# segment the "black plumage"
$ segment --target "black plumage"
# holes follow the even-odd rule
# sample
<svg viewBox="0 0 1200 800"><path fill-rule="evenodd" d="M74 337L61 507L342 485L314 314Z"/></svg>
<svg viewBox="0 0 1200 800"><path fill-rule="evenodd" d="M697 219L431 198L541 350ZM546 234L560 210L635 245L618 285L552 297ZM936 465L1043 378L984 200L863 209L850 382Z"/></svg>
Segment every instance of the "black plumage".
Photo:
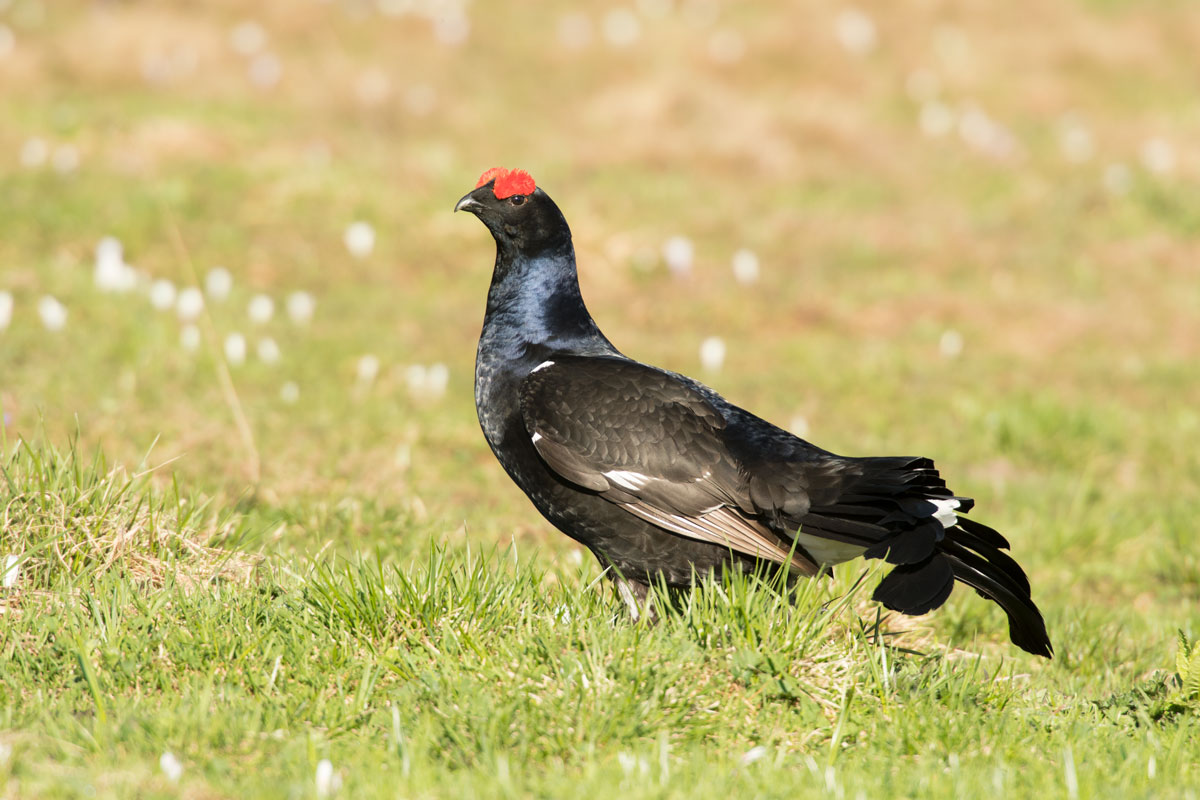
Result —
<svg viewBox="0 0 1200 800"><path fill-rule="evenodd" d="M1027 651L1049 657L1053 650L1023 569L1004 552L1010 544L992 528L962 517L974 501L953 495L930 459L915 457L852 458L827 452L733 405L707 387L687 377L627 359L601 333L580 297L570 230L556 203L523 172L491 169L455 207L479 216L497 242L496 258L476 363L476 406L485 437L504 469L552 524L588 548L615 573L624 597L644 598L650 582L684 587L697 575L726 566L755 568L765 562L787 565L794 575L818 576L831 565L860 556L895 564L873 596L888 609L921 615L945 603L957 579L1000 605L1009 616L1011 641Z"/></svg>

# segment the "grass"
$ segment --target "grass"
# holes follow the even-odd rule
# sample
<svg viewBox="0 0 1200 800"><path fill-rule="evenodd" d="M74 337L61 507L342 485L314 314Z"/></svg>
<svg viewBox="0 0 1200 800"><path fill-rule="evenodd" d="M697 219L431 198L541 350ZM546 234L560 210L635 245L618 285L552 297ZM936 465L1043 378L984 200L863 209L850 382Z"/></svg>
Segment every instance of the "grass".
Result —
<svg viewBox="0 0 1200 800"><path fill-rule="evenodd" d="M1200 123L1193 108L1195 4L1060 0L960 8L858 3L876 21L878 47L856 56L836 42L838 7L819 3L634 5L642 36L626 49L605 43L605 9L585 9L593 40L575 51L558 40L570 4L471 4L468 42L439 44L429 18L382 13L386 3L106 4L12 0L0 6L0 134L0 290L14 297L11 324L0 328L0 568L19 558L0 597L0 797L502 796L946 796L1195 797L1200 559L1194 546L1200 288L1194 273ZM591 558L544 524L496 465L473 420L470 365L493 254L485 231L448 211L485 168L499 164L528 169L562 206L575 232L584 293L602 328L631 356L695 375L770 420L806 419L813 441L844 454L926 454L1015 546L1057 649L1048 663L1008 646L1001 613L965 590L926 618L882 617L867 598L879 572L856 564L788 599L742 577L677 598L657 627L628 623ZM235 276L229 299L207 301L199 350L181 348L182 321L149 305L145 291L107 295L92 284L93 250L109 234L143 276L190 286L219 264ZM230 35L252 13L282 71L278 85L256 87ZM671 235L687 235L697 254L690 278L673 278L659 252ZM722 372L702 373L697 346L711 334L725 338L730 356ZM451 377L442 397L411 385L411 367L442 363ZM356 259L341 239L355 219L375 227L375 251ZM728 260L749 247L763 264L758 284L736 284ZM298 289L317 298L312 322L293 325L282 305ZM252 356L223 376L222 339L244 333ZM35 309L48 294L69 310L64 330L45 331ZM978 135L981 112L1006 130L1014 149L1000 152ZM923 133L919 121L935 100L955 121L945 134ZM1081 160L1061 144L1067 127L1085 127L1093 147ZM275 318L252 324L245 309L258 292L275 298ZM30 139L48 143L46 164L19 163ZM740 61L713 59L711 44L742 41ZM277 364L253 356L262 337L279 343ZM382 365L372 381L357 377L363 355ZM961 336L961 355L939 352L947 333ZM54 168L65 147L78 166Z"/></svg>
<svg viewBox="0 0 1200 800"><path fill-rule="evenodd" d="M318 558L290 564L259 563L235 547L217 569L204 542L232 542L254 514L217 522L201 513L173 516L196 501L117 479L77 453L21 444L4 464L6 507L24 509L6 528L6 544L35 555L22 565L17 588L4 593L1 775L14 796L177 796L315 796L318 762L328 758L346 796L599 794L616 786L631 796L927 795L936 797L995 792L1164 797L1195 781L1197 665L1185 640L1176 677L1167 647L1147 656L1161 668L1106 693L1104 650L1046 665L943 650L926 631L894 631L863 598L861 575L805 584L786 598L761 579L738 575L675 598L658 626L630 623L591 565L548 569L535 553L414 542L405 558ZM184 767L177 786L157 765L170 752ZM81 568L54 568L53 550L72 553ZM131 531L144 531L144 546L116 549Z"/></svg>

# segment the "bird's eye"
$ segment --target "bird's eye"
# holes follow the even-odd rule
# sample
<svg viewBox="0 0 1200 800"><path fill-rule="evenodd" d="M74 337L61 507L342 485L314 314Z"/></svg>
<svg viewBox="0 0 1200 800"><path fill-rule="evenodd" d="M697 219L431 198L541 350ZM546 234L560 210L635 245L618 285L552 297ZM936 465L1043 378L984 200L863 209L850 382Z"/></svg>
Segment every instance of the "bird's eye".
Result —
<svg viewBox="0 0 1200 800"><path fill-rule="evenodd" d="M514 195L509 199L511 204L515 206L519 206L523 204L526 200L526 195Z"/></svg>

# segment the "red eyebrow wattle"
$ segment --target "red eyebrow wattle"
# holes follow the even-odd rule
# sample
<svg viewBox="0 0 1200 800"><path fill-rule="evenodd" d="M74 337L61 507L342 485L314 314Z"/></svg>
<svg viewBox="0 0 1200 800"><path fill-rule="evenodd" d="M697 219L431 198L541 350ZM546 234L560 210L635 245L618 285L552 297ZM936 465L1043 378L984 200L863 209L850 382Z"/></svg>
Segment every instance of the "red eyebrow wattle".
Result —
<svg viewBox="0 0 1200 800"><path fill-rule="evenodd" d="M507 172L507 169L496 167L488 170L483 173L476 184L476 188L482 187L492 180L497 178Z"/></svg>
<svg viewBox="0 0 1200 800"><path fill-rule="evenodd" d="M527 195L532 193L537 189L534 179L524 170L509 170L505 168L496 167L488 170L481 176L475 188L483 187L490 181L495 180L493 191L497 199L504 199L516 195Z"/></svg>

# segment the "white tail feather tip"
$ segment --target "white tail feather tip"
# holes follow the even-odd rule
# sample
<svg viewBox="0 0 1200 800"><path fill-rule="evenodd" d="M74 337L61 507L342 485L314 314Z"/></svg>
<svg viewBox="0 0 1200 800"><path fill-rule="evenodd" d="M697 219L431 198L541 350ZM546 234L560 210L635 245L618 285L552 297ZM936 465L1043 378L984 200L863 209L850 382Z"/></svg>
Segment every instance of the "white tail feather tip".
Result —
<svg viewBox="0 0 1200 800"><path fill-rule="evenodd" d="M957 524L958 520L955 510L960 507L960 500L951 498L943 500L930 500L936 508L932 516L940 522L945 529Z"/></svg>

